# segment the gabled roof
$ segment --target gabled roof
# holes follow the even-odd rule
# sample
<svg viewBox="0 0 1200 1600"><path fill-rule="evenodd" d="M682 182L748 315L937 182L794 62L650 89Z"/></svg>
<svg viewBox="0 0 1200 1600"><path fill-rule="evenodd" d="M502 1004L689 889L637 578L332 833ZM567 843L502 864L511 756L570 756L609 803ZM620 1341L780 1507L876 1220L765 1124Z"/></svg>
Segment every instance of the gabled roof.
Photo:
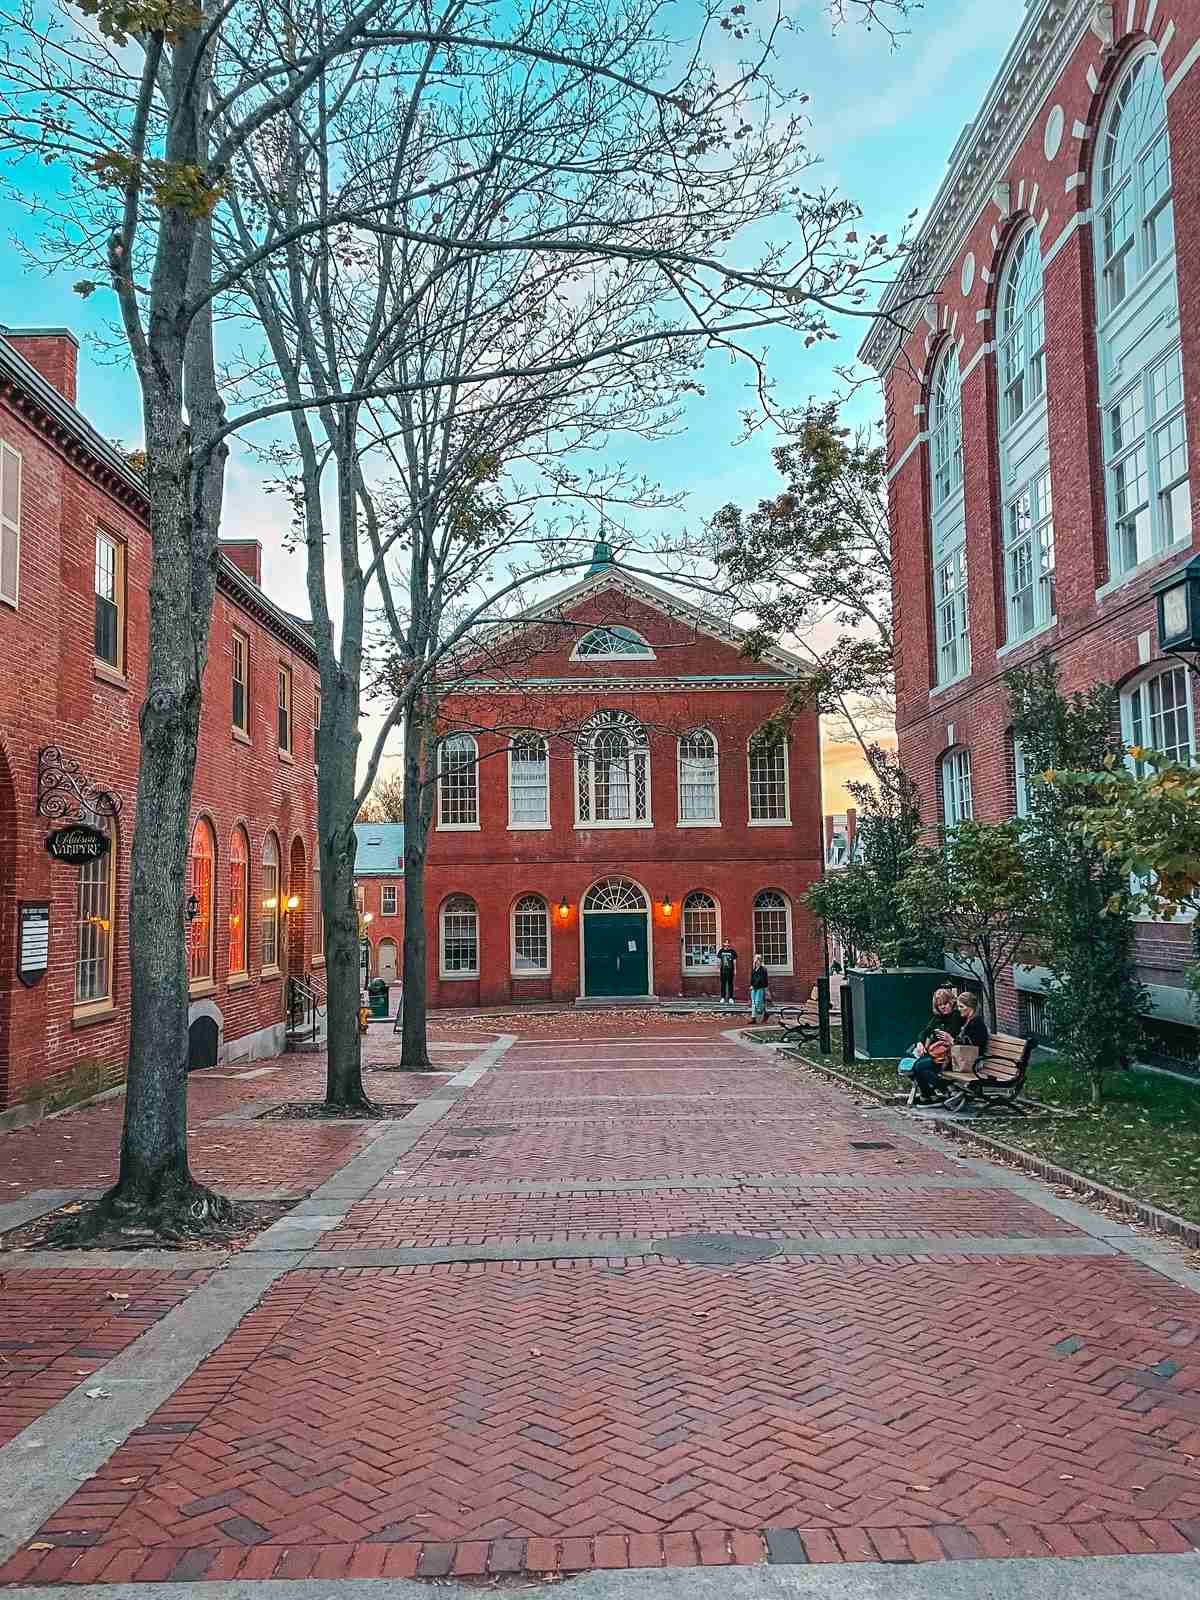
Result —
<svg viewBox="0 0 1200 1600"><path fill-rule="evenodd" d="M404 874L404 826L400 824L355 823L356 843L355 876L378 875L395 876Z"/></svg>

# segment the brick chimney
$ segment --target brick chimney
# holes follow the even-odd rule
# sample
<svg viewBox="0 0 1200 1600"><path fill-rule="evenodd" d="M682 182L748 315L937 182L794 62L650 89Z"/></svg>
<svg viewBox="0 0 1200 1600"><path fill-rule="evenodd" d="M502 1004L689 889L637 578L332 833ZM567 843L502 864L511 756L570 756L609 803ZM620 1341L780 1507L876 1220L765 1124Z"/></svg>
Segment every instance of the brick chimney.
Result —
<svg viewBox="0 0 1200 1600"><path fill-rule="evenodd" d="M256 540L219 540L219 550L253 582L261 589L262 583L262 545Z"/></svg>
<svg viewBox="0 0 1200 1600"><path fill-rule="evenodd" d="M77 360L79 345L74 335L67 328L37 328L17 330L4 328L0 330L6 342L36 370L50 384L74 406L77 398Z"/></svg>

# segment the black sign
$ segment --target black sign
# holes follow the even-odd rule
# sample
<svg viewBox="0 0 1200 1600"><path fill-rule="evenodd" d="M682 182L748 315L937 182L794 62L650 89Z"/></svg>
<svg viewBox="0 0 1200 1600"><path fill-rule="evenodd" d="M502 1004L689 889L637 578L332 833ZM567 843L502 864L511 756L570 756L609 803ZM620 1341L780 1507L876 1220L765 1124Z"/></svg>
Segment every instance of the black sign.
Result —
<svg viewBox="0 0 1200 1600"><path fill-rule="evenodd" d="M56 861L73 865L83 865L103 857L110 850L110 838L103 831L88 824L78 823L57 829L47 837L45 844L48 854Z"/></svg>
<svg viewBox="0 0 1200 1600"><path fill-rule="evenodd" d="M39 982L47 970L49 949L49 902L23 902L19 904L18 977L24 986L31 987Z"/></svg>

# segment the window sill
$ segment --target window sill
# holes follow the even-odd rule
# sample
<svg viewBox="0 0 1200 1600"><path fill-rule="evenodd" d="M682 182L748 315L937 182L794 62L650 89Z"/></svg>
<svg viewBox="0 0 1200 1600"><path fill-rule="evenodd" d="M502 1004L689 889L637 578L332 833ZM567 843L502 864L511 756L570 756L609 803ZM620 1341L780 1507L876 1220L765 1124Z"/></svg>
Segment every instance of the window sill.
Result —
<svg viewBox="0 0 1200 1600"><path fill-rule="evenodd" d="M769 975L778 977L794 975L794 969L790 966L783 967L767 966L766 969Z"/></svg>
<svg viewBox="0 0 1200 1600"><path fill-rule="evenodd" d="M231 729L232 739L247 746L252 746L252 741L250 735L244 729L234 726Z"/></svg>
<svg viewBox="0 0 1200 1600"><path fill-rule="evenodd" d="M1191 548L1191 538L1175 542L1116 577L1111 579L1095 591L1095 601L1101 602L1112 594L1136 582L1142 578L1181 559Z"/></svg>
<svg viewBox="0 0 1200 1600"><path fill-rule="evenodd" d="M637 821L592 821L586 822L576 821L574 827L576 831L623 831L652 829L654 825L651 820L641 820Z"/></svg>
<svg viewBox="0 0 1200 1600"><path fill-rule="evenodd" d="M1056 629L1059 620L1055 617L1017 638L996 649L996 656L998 660L1006 657L1042 638Z"/></svg>
<svg viewBox="0 0 1200 1600"><path fill-rule="evenodd" d="M436 831L441 832L456 832L481 831L481 824L477 823L444 824L439 822Z"/></svg>
<svg viewBox="0 0 1200 1600"><path fill-rule="evenodd" d="M295 759L292 753L288 750L279 747L278 752L278 759L283 763L294 766Z"/></svg>
<svg viewBox="0 0 1200 1600"><path fill-rule="evenodd" d="M440 973L438 978L443 982L472 981L478 981L479 977L479 971L472 972Z"/></svg>
<svg viewBox="0 0 1200 1600"><path fill-rule="evenodd" d="M929 691L929 698L931 702L947 692L968 682L972 674L973 669L969 668L955 677L938 684Z"/></svg>
<svg viewBox="0 0 1200 1600"><path fill-rule="evenodd" d="M122 670L98 658L94 658L93 667L93 674L96 679L112 687L127 691L129 687L127 676Z"/></svg>
<svg viewBox="0 0 1200 1600"><path fill-rule="evenodd" d="M721 828L720 818L713 819L678 819L676 824L677 828Z"/></svg>
<svg viewBox="0 0 1200 1600"><path fill-rule="evenodd" d="M780 818L778 819L753 819L748 821L747 826L751 828L772 828L789 827L793 825L790 818Z"/></svg>
<svg viewBox="0 0 1200 1600"><path fill-rule="evenodd" d="M74 1030L113 1021L119 1014L118 1009L110 1000L74 1008L71 1025Z"/></svg>
<svg viewBox="0 0 1200 1600"><path fill-rule="evenodd" d="M228 991L236 990L247 987L253 982L251 976L248 972L245 972L234 975L230 975L227 980L226 987Z"/></svg>
<svg viewBox="0 0 1200 1600"><path fill-rule="evenodd" d="M534 823L520 824L510 822L506 831L551 831L551 824L547 822L535 824Z"/></svg>
<svg viewBox="0 0 1200 1600"><path fill-rule="evenodd" d="M543 981L551 976L550 968L544 969L524 969L519 971L510 969L510 976L514 981L529 980Z"/></svg>
<svg viewBox="0 0 1200 1600"><path fill-rule="evenodd" d="M260 973L260 983L273 982L282 978L283 974L282 969L277 966L269 966L262 969Z"/></svg>
<svg viewBox="0 0 1200 1600"><path fill-rule="evenodd" d="M326 964L326 958L322 955L312 957L310 963L310 967L314 969L319 968L324 968Z"/></svg>
<svg viewBox="0 0 1200 1600"><path fill-rule="evenodd" d="M189 999L207 998L217 994L217 985L212 979L206 978L189 983L188 992Z"/></svg>

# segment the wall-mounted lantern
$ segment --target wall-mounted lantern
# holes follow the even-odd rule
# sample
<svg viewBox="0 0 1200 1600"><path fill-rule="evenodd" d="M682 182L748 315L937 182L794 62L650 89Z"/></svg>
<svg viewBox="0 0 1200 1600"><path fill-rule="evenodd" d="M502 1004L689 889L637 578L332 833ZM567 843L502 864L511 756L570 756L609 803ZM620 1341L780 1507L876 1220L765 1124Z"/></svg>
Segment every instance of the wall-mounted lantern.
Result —
<svg viewBox="0 0 1200 1600"><path fill-rule="evenodd" d="M185 904L185 912L186 920L190 923L196 918L200 910L200 901L198 896L194 892L187 897Z"/></svg>
<svg viewBox="0 0 1200 1600"><path fill-rule="evenodd" d="M1200 555L1192 558L1186 566L1158 582L1154 587L1157 609L1158 645L1162 653L1180 656L1196 673L1200 674Z"/></svg>
<svg viewBox="0 0 1200 1600"><path fill-rule="evenodd" d="M570 907L567 899L564 895L560 901L558 908L558 913L561 919L566 919L569 915Z"/></svg>

